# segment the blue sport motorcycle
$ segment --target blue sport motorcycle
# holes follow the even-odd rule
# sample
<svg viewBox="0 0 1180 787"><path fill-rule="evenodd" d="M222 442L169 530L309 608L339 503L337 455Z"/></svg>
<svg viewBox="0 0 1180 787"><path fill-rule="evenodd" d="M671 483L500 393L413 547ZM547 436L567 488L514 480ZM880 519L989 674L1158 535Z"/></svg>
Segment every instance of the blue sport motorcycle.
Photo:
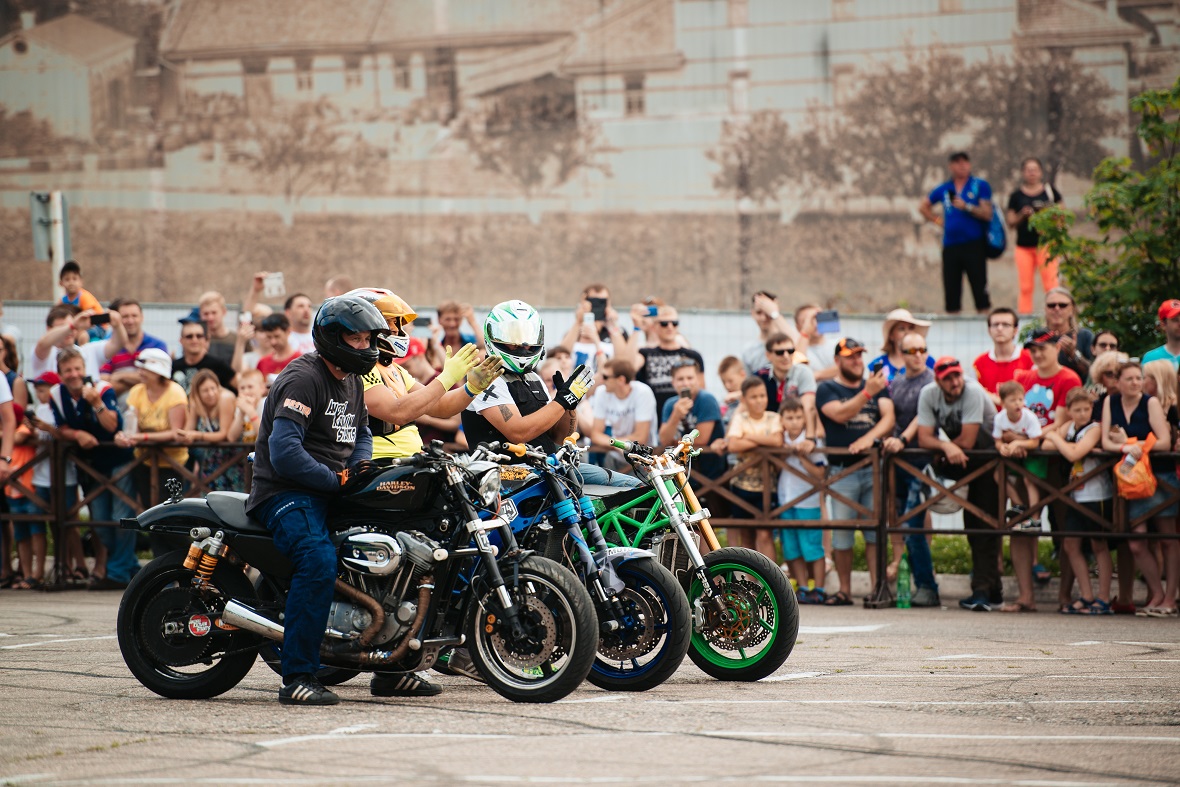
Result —
<svg viewBox="0 0 1180 787"><path fill-rule="evenodd" d="M692 630L687 597L676 578L650 551L628 547L607 547L577 468L578 455L584 452L570 438L551 456L524 445L508 444L501 447L521 461L501 468L501 496L499 510L484 517L498 516L509 523L521 547L538 553L572 569L586 585L598 614L599 638L596 657L587 679L602 689L622 691L644 691L665 682L676 671L689 649Z"/></svg>

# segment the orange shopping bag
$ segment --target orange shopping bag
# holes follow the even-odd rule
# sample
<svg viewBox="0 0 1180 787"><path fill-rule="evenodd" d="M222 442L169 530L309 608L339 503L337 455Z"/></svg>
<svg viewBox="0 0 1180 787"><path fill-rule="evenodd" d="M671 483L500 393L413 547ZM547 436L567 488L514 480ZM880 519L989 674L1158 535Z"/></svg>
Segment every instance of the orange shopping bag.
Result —
<svg viewBox="0 0 1180 787"><path fill-rule="evenodd" d="M1139 460L1132 465L1128 465L1126 461L1120 463L1115 470L1118 492L1121 497L1129 500L1146 499L1151 497L1155 494L1157 487L1157 481L1152 470L1149 458L1149 453L1156 442L1156 436L1152 432L1144 441L1142 454ZM1137 443L1137 438L1128 438L1128 443Z"/></svg>

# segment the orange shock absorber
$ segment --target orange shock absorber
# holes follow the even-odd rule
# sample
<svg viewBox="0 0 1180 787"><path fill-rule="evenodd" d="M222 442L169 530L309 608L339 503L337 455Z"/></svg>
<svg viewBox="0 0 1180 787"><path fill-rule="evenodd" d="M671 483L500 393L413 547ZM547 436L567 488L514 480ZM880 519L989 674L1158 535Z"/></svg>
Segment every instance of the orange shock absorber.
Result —
<svg viewBox="0 0 1180 787"><path fill-rule="evenodd" d="M198 564L203 552L198 543L195 542L189 545L188 553L183 564L184 568L188 570L196 570Z"/></svg>
<svg viewBox="0 0 1180 787"><path fill-rule="evenodd" d="M193 586L202 587L206 585L210 582L212 574L216 568L219 559L219 555L202 552L199 561L193 581Z"/></svg>

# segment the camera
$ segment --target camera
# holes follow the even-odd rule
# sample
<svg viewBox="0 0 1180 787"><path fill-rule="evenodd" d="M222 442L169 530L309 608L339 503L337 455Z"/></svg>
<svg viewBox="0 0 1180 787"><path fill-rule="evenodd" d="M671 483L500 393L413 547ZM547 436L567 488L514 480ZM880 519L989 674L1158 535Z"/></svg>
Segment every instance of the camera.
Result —
<svg viewBox="0 0 1180 787"><path fill-rule="evenodd" d="M590 305L594 320L600 322L605 321L606 317L606 313L607 299L603 298L592 297L588 299Z"/></svg>
<svg viewBox="0 0 1180 787"><path fill-rule="evenodd" d="M679 398L684 399L692 399L692 393L691 389L681 389L678 393Z"/></svg>

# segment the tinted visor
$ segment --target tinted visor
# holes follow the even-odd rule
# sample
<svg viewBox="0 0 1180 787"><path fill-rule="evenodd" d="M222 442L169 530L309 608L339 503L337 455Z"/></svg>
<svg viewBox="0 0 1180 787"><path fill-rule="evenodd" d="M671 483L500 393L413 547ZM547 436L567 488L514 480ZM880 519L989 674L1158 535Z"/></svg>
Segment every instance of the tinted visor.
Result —
<svg viewBox="0 0 1180 787"><path fill-rule="evenodd" d="M542 352L545 346L538 344L525 344L501 342L493 342L496 349L508 355L520 358L530 358Z"/></svg>

